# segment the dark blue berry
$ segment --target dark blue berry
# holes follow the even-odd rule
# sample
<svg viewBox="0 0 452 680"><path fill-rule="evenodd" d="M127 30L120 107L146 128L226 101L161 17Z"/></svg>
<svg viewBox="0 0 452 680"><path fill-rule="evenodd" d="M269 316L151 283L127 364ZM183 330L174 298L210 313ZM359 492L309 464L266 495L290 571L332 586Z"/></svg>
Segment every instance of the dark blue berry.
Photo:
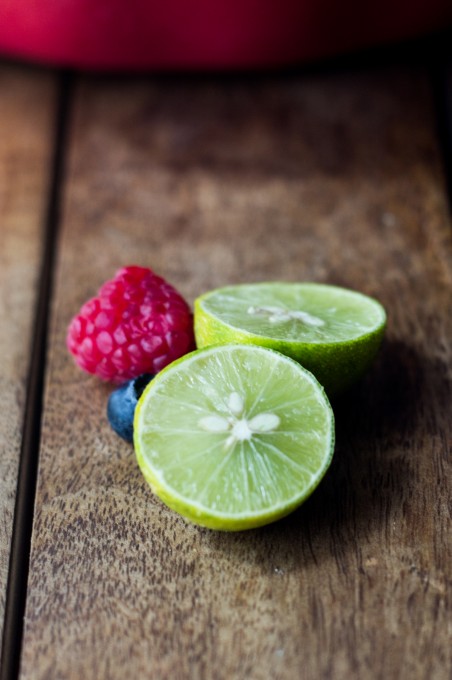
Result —
<svg viewBox="0 0 452 680"><path fill-rule="evenodd" d="M108 400L107 409L107 416L112 429L121 437L129 442L133 442L133 423L135 408L138 401L146 386L154 376L150 374L144 374L136 378L131 380L112 392Z"/></svg>

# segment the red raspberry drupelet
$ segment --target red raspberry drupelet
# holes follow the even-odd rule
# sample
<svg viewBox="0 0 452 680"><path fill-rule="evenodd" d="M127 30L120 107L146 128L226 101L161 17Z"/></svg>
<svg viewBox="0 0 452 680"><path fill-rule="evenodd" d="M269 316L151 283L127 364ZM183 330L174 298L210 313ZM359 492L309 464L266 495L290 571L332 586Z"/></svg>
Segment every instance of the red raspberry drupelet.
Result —
<svg viewBox="0 0 452 680"><path fill-rule="evenodd" d="M174 360L195 348L192 313L187 303L171 285L147 268L135 266L121 268L112 280L108 281L101 287L97 296L85 303L69 325L66 345L81 368L105 380L119 384L145 373L155 374Z"/></svg>

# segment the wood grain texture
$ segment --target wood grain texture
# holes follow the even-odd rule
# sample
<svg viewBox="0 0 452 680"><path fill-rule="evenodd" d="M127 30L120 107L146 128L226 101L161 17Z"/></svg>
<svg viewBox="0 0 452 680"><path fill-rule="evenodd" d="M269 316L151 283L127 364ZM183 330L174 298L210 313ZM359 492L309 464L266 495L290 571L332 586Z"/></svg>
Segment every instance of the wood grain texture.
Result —
<svg viewBox="0 0 452 680"><path fill-rule="evenodd" d="M25 386L32 340L31 336L37 280L40 266L41 242L49 168L53 114L53 78L48 74L0 63L0 317L2 321L0 325L0 529L0 639L2 634L11 539L25 395Z"/></svg>
<svg viewBox="0 0 452 680"><path fill-rule="evenodd" d="M430 91L422 68L401 65L365 71L248 79L84 79L76 92L63 230L57 276L21 676L22 680L160 679L246 679L449 678L451 663L451 416L452 258L450 228L432 118ZM65 329L73 313L118 266L128 263L148 264L176 285L190 301L205 289L231 282L275 279L324 281L349 286L378 297L389 310L389 330L382 353L363 383L335 404L338 446L331 470L311 499L291 517L264 529L225 535L189 525L153 497L137 468L132 448L114 436L104 418L109 388L76 370L65 349Z"/></svg>

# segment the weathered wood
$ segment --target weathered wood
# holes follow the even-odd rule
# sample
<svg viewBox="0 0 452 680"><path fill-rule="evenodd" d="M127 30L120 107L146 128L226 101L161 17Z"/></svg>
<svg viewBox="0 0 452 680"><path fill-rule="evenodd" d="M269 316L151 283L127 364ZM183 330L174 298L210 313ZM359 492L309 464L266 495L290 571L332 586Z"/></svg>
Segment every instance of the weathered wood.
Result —
<svg viewBox="0 0 452 680"><path fill-rule="evenodd" d="M2 636L11 539L25 396L25 385L31 349L31 335L37 279L40 265L42 231L49 169L53 116L53 78L50 74L2 64L0 69L0 317L3 321L0 325L0 517L0 640Z"/></svg>
<svg viewBox="0 0 452 680"><path fill-rule="evenodd" d="M356 72L248 79L82 79L76 97L64 223L58 267L23 654L22 680L122 678L308 679L331 678L449 678L450 666L452 548L450 544L452 267L450 228L434 131L429 87L422 69L399 66ZM73 313L118 266L128 263L148 264L174 283L191 300L205 289L230 282L269 279L316 280L346 285L377 296L390 312L387 340L373 370L354 391L336 403L337 449L333 466L319 489L299 511L275 525L246 533L222 534L188 525L152 496L137 467L132 449L110 432L104 411L110 388L76 370L65 349L65 329Z"/></svg>

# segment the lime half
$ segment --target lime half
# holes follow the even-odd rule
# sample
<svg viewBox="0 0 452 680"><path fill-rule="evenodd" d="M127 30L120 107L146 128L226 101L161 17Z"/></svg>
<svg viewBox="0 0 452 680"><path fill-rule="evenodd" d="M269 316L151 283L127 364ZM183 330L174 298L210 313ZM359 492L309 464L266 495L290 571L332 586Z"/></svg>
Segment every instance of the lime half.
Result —
<svg viewBox="0 0 452 680"><path fill-rule="evenodd" d="M361 376L372 362L381 343L386 323L386 314L381 304L374 299L354 291L330 285L311 283L278 283L274 282L230 286L214 290L203 295L195 301L195 335L198 348L232 342L257 344L277 350L293 358L314 374L330 396L347 388Z"/></svg>
<svg viewBox="0 0 452 680"><path fill-rule="evenodd" d="M322 387L312 375L291 359L275 351L247 345L224 345L196 351L178 360L159 373L145 390L137 405L134 424L134 442L139 466L155 494L170 507L191 521L214 529L237 530L252 528L272 522L290 513L306 499L319 483L331 461L334 445L334 421L332 409Z"/></svg>

